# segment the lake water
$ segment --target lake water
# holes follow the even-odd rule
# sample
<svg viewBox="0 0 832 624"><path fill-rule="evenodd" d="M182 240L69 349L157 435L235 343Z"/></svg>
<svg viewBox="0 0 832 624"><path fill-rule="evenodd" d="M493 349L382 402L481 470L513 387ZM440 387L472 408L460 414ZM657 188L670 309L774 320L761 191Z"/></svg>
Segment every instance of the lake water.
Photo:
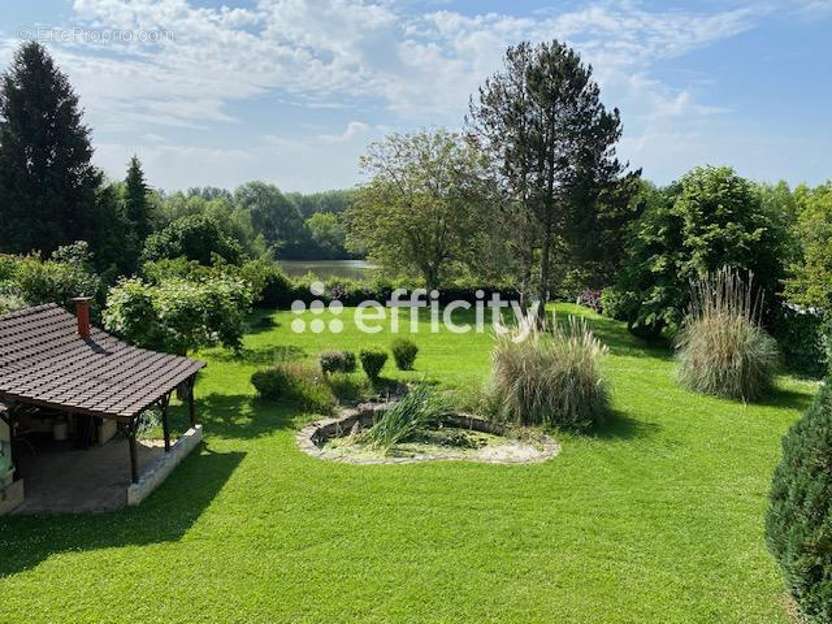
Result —
<svg viewBox="0 0 832 624"><path fill-rule="evenodd" d="M299 277L311 272L324 280L332 277L359 280L368 278L375 266L364 260L278 260L279 264L289 277Z"/></svg>

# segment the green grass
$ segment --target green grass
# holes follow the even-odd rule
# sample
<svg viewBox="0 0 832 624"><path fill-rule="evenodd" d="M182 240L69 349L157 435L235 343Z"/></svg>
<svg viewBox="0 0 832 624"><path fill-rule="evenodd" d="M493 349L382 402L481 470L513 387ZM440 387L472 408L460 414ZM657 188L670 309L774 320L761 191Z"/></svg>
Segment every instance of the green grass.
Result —
<svg viewBox="0 0 832 624"><path fill-rule="evenodd" d="M604 365L610 377L614 418L605 428L587 437L561 437L562 454L544 465L507 466L458 463L358 466L321 462L296 450L294 429L310 417L288 407L254 400L249 378L257 366L285 357L315 358L320 350L388 346L390 335L361 335L349 324L340 336L291 333L288 312L262 318L246 340L242 360L218 349L203 354L210 363L197 385L198 409L206 428L206 448L190 457L141 507L107 515L0 519L0 622L557 622L561 623L654 622L786 622L783 585L763 543L763 517L770 477L778 457L780 437L807 405L814 386L782 377L777 392L765 404L749 405L694 394L677 386L669 350L637 343L619 324L590 315L590 325L612 350ZM491 339L488 335L428 334L425 327L414 339L420 349L415 372L398 372L390 359L382 374L403 379L438 378L446 387L466 387L481 382L487 372Z"/></svg>

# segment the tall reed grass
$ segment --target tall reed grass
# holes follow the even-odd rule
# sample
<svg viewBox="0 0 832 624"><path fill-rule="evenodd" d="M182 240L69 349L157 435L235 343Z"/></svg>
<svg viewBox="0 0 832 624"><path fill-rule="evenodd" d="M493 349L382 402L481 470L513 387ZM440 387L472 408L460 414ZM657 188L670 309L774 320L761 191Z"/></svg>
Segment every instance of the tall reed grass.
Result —
<svg viewBox="0 0 832 624"><path fill-rule="evenodd" d="M373 426L361 434L361 441L386 452L396 444L405 440L418 432L438 423L443 415L447 410L447 406L440 396L431 388L424 384L419 384L412 389L386 411Z"/></svg>
<svg viewBox="0 0 832 624"><path fill-rule="evenodd" d="M680 382L688 388L701 393L741 400L745 402L756 400L770 388L779 360L779 354L776 342L760 325L763 306L763 293L754 289L753 274L744 279L738 271L725 267L714 273L705 275L691 283L691 305L681 331L677 337L676 345Z"/></svg>
<svg viewBox="0 0 832 624"><path fill-rule="evenodd" d="M586 429L600 422L608 411L608 390L601 368L601 360L608 350L593 334L584 321L571 317L567 325L556 324L550 332L544 332L534 325L527 326L516 332L499 334L492 354L491 403L498 419L524 425L551 425L576 430ZM521 333L529 335L520 341Z"/></svg>

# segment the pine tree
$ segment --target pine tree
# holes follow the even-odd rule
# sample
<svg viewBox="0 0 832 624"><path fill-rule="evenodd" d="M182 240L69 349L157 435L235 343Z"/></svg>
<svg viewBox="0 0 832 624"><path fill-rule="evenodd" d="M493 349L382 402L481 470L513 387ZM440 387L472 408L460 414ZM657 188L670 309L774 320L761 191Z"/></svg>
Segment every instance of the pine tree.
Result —
<svg viewBox="0 0 832 624"><path fill-rule="evenodd" d="M587 232L602 226L599 222L598 197L618 185L626 168L615 156L615 146L622 133L618 109L608 111L600 101L600 90L592 78L592 68L582 62L578 54L564 44L554 41L533 46L525 42L508 49L503 70L488 79L470 104L469 127L498 164L501 184L507 195L505 203L509 211L534 227L518 229L517 255L536 265L536 280L530 264L521 268L523 289L535 280L540 301L545 304L556 284L553 267L569 265Z"/></svg>
<svg viewBox="0 0 832 624"><path fill-rule="evenodd" d="M134 155L130 160L125 181L125 200L126 216L133 225L137 240L141 246L152 231L150 213L149 215L150 204L148 200L148 188L139 158Z"/></svg>
<svg viewBox="0 0 832 624"><path fill-rule="evenodd" d="M22 44L15 54L11 64L0 80L0 231L0 249L11 252L27 252L35 249L47 254L64 244L79 240L90 240L96 226L94 222L96 191L102 179L101 173L91 164L93 149L90 143L90 129L82 123L82 114L77 97L65 74L59 70L45 48L36 42Z"/></svg>

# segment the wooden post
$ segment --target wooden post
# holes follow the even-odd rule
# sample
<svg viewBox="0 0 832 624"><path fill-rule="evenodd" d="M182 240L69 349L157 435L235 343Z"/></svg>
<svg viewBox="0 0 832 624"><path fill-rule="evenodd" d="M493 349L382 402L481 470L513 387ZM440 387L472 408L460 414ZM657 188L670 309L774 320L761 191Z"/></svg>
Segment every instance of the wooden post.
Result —
<svg viewBox="0 0 832 624"><path fill-rule="evenodd" d="M159 401L161 410L162 422L163 427L164 447L166 453L170 451L170 431L168 415L168 408L170 397L170 393L169 393L162 396Z"/></svg>
<svg viewBox="0 0 832 624"><path fill-rule="evenodd" d="M9 462L13 470L13 480L15 481L19 480L20 476L14 463L15 428L14 413L14 403L9 402L5 413L0 413L0 417L7 425L9 429Z"/></svg>
<svg viewBox="0 0 832 624"><path fill-rule="evenodd" d="M189 380L187 384L188 392L188 398L189 410L190 422L192 428L197 424L195 412L194 389L196 377L194 374Z"/></svg>
<svg viewBox="0 0 832 624"><path fill-rule="evenodd" d="M137 443L136 439L137 427L137 416L128 426L128 436L130 456L131 472L131 483L138 483L139 479L138 468Z"/></svg>

